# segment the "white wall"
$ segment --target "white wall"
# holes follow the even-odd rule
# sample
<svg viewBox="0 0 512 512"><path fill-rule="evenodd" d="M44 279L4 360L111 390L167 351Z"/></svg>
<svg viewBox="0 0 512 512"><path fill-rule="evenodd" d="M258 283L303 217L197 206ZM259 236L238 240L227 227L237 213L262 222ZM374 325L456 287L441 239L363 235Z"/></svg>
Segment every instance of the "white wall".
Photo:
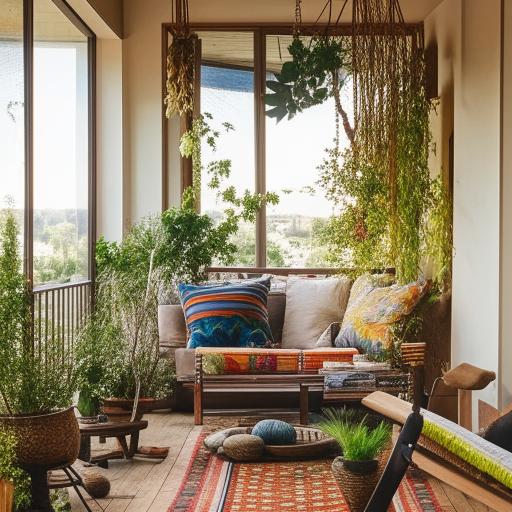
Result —
<svg viewBox="0 0 512 512"><path fill-rule="evenodd" d="M501 270L502 274L501 283L501 352L500 356L502 381L501 396L501 405L506 406L512 402L512 272L512 140L512 3L508 0L504 2L505 7L504 18L504 52L503 61L504 65L503 86L503 132L502 137L503 145L502 184L502 210L501 223L502 241Z"/></svg>
<svg viewBox="0 0 512 512"><path fill-rule="evenodd" d="M126 0L124 10L123 70L125 115L125 168L130 184L129 189L130 221L135 222L147 215L161 211L162 185L162 136L161 123L162 103L161 80L161 23L171 18L171 3L167 0L151 0L151 4L137 0Z"/></svg>
<svg viewBox="0 0 512 512"><path fill-rule="evenodd" d="M438 41L439 61L439 86L443 119L438 150L444 154L440 160L446 166L449 131L453 122L454 134L454 237L452 339L452 366L467 362L499 373L500 365L500 108L500 36L501 0L444 0L425 21L426 42L434 38ZM480 398L496 405L498 401L499 380L483 391L475 394L475 399Z"/></svg>
<svg viewBox="0 0 512 512"><path fill-rule="evenodd" d="M125 205L126 201L125 192L126 184L123 174L123 93L122 70L122 41L118 39L97 39L97 234L105 236L109 240L121 240L124 230L125 222L128 222Z"/></svg>
<svg viewBox="0 0 512 512"><path fill-rule="evenodd" d="M457 64L455 76L455 139L454 214L454 238L455 252L453 277L452 350L452 365L465 361L498 373L499 366L499 330L500 190L500 0L463 0L461 14L461 41L460 60ZM493 404L497 404L496 382L477 395Z"/></svg>

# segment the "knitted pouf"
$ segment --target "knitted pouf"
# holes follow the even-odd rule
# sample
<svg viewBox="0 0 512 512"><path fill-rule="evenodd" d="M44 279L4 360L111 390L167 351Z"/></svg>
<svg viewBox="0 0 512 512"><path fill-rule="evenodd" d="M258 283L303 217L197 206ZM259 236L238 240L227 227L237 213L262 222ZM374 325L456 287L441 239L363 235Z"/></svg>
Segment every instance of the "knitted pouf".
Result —
<svg viewBox="0 0 512 512"><path fill-rule="evenodd" d="M222 447L224 456L236 461L251 461L259 459L263 455L264 449L264 442L260 437L248 434L235 434L237 435L230 436L225 440Z"/></svg>
<svg viewBox="0 0 512 512"><path fill-rule="evenodd" d="M291 424L278 420L269 419L267 420L262 420L255 425L252 430L251 434L261 438L266 445L291 445L296 443L297 436L295 428Z"/></svg>

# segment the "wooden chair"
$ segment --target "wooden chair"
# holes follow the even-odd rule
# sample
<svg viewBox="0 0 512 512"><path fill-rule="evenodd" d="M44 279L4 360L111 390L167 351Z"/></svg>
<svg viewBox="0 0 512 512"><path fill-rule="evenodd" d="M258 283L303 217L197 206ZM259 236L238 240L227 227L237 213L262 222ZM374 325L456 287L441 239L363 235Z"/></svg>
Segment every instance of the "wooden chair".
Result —
<svg viewBox="0 0 512 512"><path fill-rule="evenodd" d="M412 456L412 461L421 469L442 481L499 512L510 512L512 508L512 490L479 470L474 466L438 444L422 436L419 441L417 447ZM412 411L412 405L391 395L380 392L375 392L363 399L362 403L369 408L388 418L398 424L403 425ZM485 447L487 443L491 452L498 448L482 439L481 444ZM443 419L446 424L450 424L457 428L453 423ZM437 416L429 413L429 418ZM470 437L475 435L468 432Z"/></svg>

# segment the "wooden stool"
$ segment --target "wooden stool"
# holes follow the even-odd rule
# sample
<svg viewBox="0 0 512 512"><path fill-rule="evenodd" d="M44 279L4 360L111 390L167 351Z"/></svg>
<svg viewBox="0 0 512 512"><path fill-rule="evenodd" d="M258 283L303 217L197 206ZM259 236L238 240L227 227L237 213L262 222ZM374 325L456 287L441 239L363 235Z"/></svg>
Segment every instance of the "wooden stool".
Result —
<svg viewBox="0 0 512 512"><path fill-rule="evenodd" d="M161 460L165 459L168 453L168 448L138 447L140 430L146 429L148 425L148 421L143 421L123 422L113 422L90 424L80 424L81 443L80 448L79 459L89 463L97 464L101 467L107 468L109 459L130 459L136 456ZM91 456L91 437L110 438L116 438L118 446L117 450L95 456ZM128 445L126 438L130 434L130 441Z"/></svg>

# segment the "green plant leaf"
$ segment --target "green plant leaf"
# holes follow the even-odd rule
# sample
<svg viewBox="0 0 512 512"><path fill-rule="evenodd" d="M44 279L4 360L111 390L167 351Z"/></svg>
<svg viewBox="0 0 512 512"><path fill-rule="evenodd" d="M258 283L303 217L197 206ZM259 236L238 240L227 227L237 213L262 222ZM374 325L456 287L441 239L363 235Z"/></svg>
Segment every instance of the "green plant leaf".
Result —
<svg viewBox="0 0 512 512"><path fill-rule="evenodd" d="M275 93L273 94L265 94L265 104L269 106L285 106L286 104L286 100L282 95Z"/></svg>
<svg viewBox="0 0 512 512"><path fill-rule="evenodd" d="M283 64L282 69L280 75L280 82L288 83L296 80L299 75L299 71L296 63L292 61L288 61Z"/></svg>
<svg viewBox="0 0 512 512"><path fill-rule="evenodd" d="M267 80L266 83L267 88L268 88L274 92L279 93L289 93L291 89L290 85L285 84L274 80Z"/></svg>
<svg viewBox="0 0 512 512"><path fill-rule="evenodd" d="M278 106L266 111L267 116L272 118L276 118L277 122L280 122L288 113L287 108L282 106Z"/></svg>

